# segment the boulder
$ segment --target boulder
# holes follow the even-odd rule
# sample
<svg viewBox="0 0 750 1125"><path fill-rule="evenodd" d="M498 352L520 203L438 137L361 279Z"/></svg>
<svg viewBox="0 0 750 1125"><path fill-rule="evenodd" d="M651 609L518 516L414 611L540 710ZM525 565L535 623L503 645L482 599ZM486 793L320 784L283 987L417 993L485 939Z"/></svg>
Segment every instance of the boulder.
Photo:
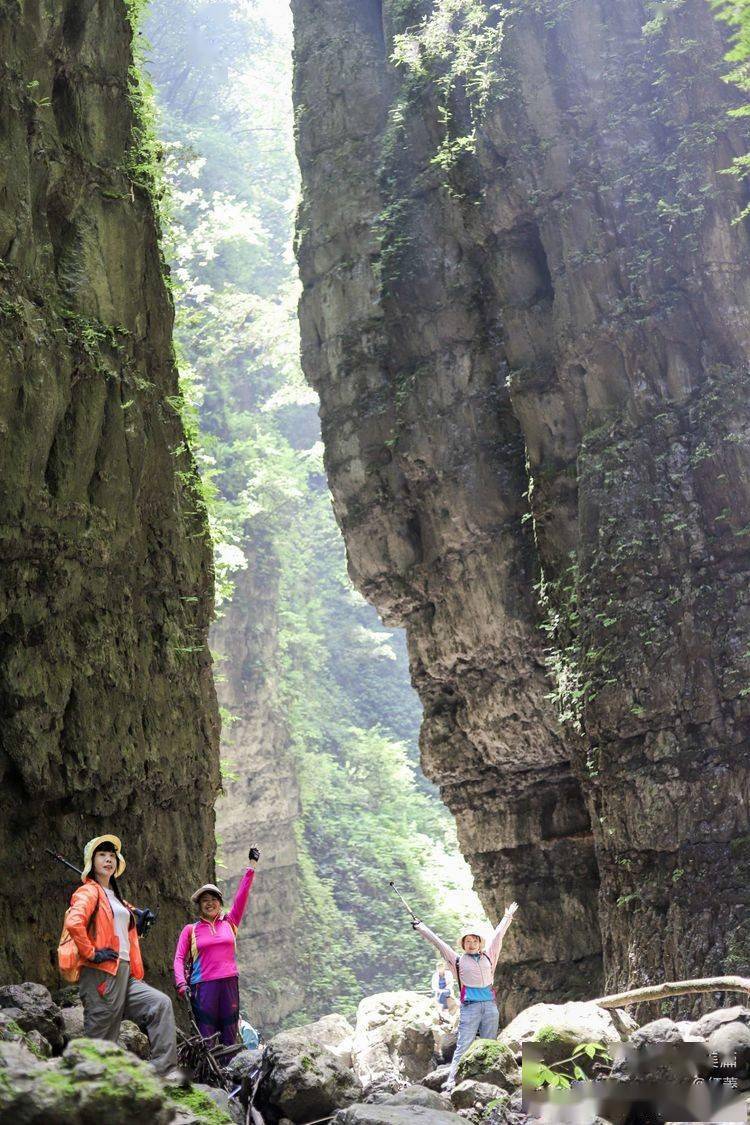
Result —
<svg viewBox="0 0 750 1125"><path fill-rule="evenodd" d="M84 1036L84 1013L82 1005L78 1005L65 1007L61 1009L63 1024L63 1033L66 1043L75 1038L80 1038Z"/></svg>
<svg viewBox="0 0 750 1125"><path fill-rule="evenodd" d="M32 982L27 982L17 985L8 985L0 987L0 1009L14 1009L18 1013L14 1017L19 1026L26 1032L34 1030L46 1039L55 1053L61 1051L65 1045L64 1028L61 1010L53 1000L49 990L42 985Z"/></svg>
<svg viewBox="0 0 750 1125"><path fill-rule="evenodd" d="M175 1118L175 1110L161 1084L148 1064L139 1061L115 1044L98 1040L80 1039L70 1043L61 1058L42 1060L35 1057L22 1042L0 1042L0 1118L3 1122L54 1121L56 1125L79 1125L83 1121L101 1121L111 1125L131 1125L135 1122L148 1122L152 1125L171 1125Z"/></svg>
<svg viewBox="0 0 750 1125"><path fill-rule="evenodd" d="M349 1068L353 1067L352 1050L352 1045L355 1028L344 1017L338 1014L330 1014L313 1023L295 1030L305 1031L309 1037L327 1047L336 1057L342 1065Z"/></svg>
<svg viewBox="0 0 750 1125"><path fill-rule="evenodd" d="M81 1000L78 985L74 984L69 984L52 992L52 997L55 1003L62 1009L72 1007L81 1006Z"/></svg>
<svg viewBox="0 0 750 1125"><path fill-rule="evenodd" d="M167 1091L171 1101L178 1111L173 1125L234 1125L234 1119L231 1114L228 1094L223 1090L196 1082L188 1088L167 1086ZM244 1123L244 1112L241 1119Z"/></svg>
<svg viewBox="0 0 750 1125"><path fill-rule="evenodd" d="M142 1060L148 1060L150 1056L150 1044L148 1038L135 1023L129 1020L122 1020L118 1042L120 1046L134 1054Z"/></svg>
<svg viewBox="0 0 750 1125"><path fill-rule="evenodd" d="M421 1085L431 1090L436 1091L442 1090L448 1077L450 1069L450 1065L442 1065L431 1071L421 1080Z"/></svg>
<svg viewBox="0 0 750 1125"><path fill-rule="evenodd" d="M476 1082L487 1083L511 1091L521 1085L521 1072L513 1053L508 1046L495 1040L477 1038L462 1057L457 1070L457 1084L469 1079Z"/></svg>
<svg viewBox="0 0 750 1125"><path fill-rule="evenodd" d="M390 1087L394 1092L405 1082L420 1082L434 1066L434 1057L445 1034L436 1005L431 997L407 991L378 994L367 998L359 1004L352 1048L353 1065L355 1073L366 1090L378 1087Z"/></svg>
<svg viewBox="0 0 750 1125"><path fill-rule="evenodd" d="M263 1050L259 1048L252 1050L243 1050L234 1055L226 1068L235 1085L243 1084L252 1080L253 1075L263 1058Z"/></svg>
<svg viewBox="0 0 750 1125"><path fill-rule="evenodd" d="M454 1109L484 1108L494 1101L500 1101L504 1107L509 1103L509 1095L507 1091L491 1083L480 1082L469 1079L461 1082L451 1092L450 1101Z"/></svg>
<svg viewBox="0 0 750 1125"><path fill-rule="evenodd" d="M750 1028L746 1023L738 1021L731 1021L718 1026L709 1036L706 1043L709 1056L717 1056L719 1064L725 1067L733 1067L737 1078L745 1081L750 1075Z"/></svg>
<svg viewBox="0 0 750 1125"><path fill-rule="evenodd" d="M332 1114L336 1110L355 1102L362 1097L362 1087L350 1069L342 1065L332 1050L310 1036L310 1029L314 1024L277 1034L267 1045L263 1060L263 1074L256 1099L259 1109L274 1123L284 1116L295 1122L305 1122Z"/></svg>
<svg viewBox="0 0 750 1125"><path fill-rule="evenodd" d="M518 1056L521 1052L523 1042L531 1040L540 1035L547 1036L550 1041L556 1036L565 1038L566 1046L587 1042L613 1043L623 1041L637 1029L637 1025L633 1019L621 1010L611 1011L591 1002L578 1002L572 1001L561 1004L536 1004L524 1010L502 1030L498 1038L500 1042L506 1044Z"/></svg>
<svg viewBox="0 0 750 1125"><path fill-rule="evenodd" d="M720 1026L727 1023L736 1022L750 1025L750 1008L738 1005L725 1008L721 1008L705 1014L698 1021L688 1024L696 1036L706 1039Z"/></svg>
<svg viewBox="0 0 750 1125"><path fill-rule="evenodd" d="M333 1120L333 1125L457 1125L458 1115L451 1111L439 1110L417 1106L395 1106L356 1104L336 1114Z"/></svg>
<svg viewBox="0 0 750 1125"><path fill-rule="evenodd" d="M394 1093L380 1092L375 1099L379 1105L418 1106L441 1110L448 1110L452 1109L450 1100L445 1096L422 1085L410 1085L401 1090Z"/></svg>
<svg viewBox="0 0 750 1125"><path fill-rule="evenodd" d="M618 1051L611 1069L612 1081L623 1081L631 1079L668 1083L692 1081L696 1078L706 1078L711 1074L712 1062L706 1042L694 1034L694 1025L678 1024L667 1018L661 1018L644 1025L635 1031L626 1045ZM689 1038L684 1034L689 1031Z"/></svg>
<svg viewBox="0 0 750 1125"><path fill-rule="evenodd" d="M529 1116L523 1111L522 1102L522 1094L519 1089L500 1106L484 1110L481 1120L483 1125L528 1125L537 1124L538 1118ZM593 1118L585 1125L600 1125L599 1118ZM602 1125L609 1125L605 1121Z"/></svg>
<svg viewBox="0 0 750 1125"><path fill-rule="evenodd" d="M29 1031L25 1031L18 1021L22 1016L22 1012L17 1008L0 1009L0 1041L22 1043L27 1050L35 1057L39 1059L50 1057L52 1051L50 1043L34 1027Z"/></svg>

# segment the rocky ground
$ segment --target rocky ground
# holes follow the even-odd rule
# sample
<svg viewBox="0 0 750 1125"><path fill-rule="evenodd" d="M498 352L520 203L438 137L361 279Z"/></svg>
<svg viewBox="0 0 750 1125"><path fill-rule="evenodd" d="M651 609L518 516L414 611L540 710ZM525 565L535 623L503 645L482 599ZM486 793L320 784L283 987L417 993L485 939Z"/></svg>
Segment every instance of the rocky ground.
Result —
<svg viewBox="0 0 750 1125"><path fill-rule="evenodd" d="M354 1025L335 1013L314 1023L277 1034L261 1052L241 1051L229 1068L240 1092L231 1101L225 1092L197 1085L184 1089L162 1084L148 1065L148 1041L135 1025L125 1022L119 1045L83 1038L82 1009L72 988L52 996L44 986L28 983L0 988L0 1125L126 1125L215 1125L246 1121L247 1105L259 1061L263 1072L255 1095L256 1125L307 1125L327 1120L342 1125L441 1125L462 1119L475 1125L518 1125L543 1120L541 1109L524 1113L521 1094L521 1055L524 1044L534 1043L548 1065L561 1065L581 1044L597 1042L616 1055L610 1077L617 1082L657 1079L695 1083L731 1073L733 1096L742 1109L750 1082L750 1007L718 1009L696 1022L657 1019L639 1028L623 1011L606 1011L591 1001L533 1005L506 1026L496 1040L478 1040L460 1063L457 1085L449 1097L442 1090L456 1033L440 1020L431 1000L419 993L393 992L364 999ZM610 1098L583 1105L581 1120L600 1125L642 1125L653 1119ZM588 1078L604 1077L611 1066L585 1057L581 1065Z"/></svg>

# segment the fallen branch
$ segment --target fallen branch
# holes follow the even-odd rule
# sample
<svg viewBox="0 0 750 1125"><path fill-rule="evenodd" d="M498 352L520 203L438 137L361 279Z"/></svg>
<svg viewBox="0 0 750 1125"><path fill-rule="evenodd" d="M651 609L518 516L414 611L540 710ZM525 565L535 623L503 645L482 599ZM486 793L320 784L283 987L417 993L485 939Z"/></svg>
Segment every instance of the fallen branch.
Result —
<svg viewBox="0 0 750 1125"><path fill-rule="evenodd" d="M598 998L592 1002L604 1008L612 1009L640 1003L661 1000L684 995L711 992L742 992L750 995L750 978L735 976L726 976L679 981L644 987Z"/></svg>

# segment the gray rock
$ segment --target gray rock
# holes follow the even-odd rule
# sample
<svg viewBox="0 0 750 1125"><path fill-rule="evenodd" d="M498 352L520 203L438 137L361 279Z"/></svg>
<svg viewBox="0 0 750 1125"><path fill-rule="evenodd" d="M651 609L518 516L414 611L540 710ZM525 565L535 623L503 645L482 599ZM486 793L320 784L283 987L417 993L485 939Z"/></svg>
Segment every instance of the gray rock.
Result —
<svg viewBox="0 0 750 1125"><path fill-rule="evenodd" d="M134 1022L127 1020L122 1020L118 1042L120 1046L134 1054L144 1061L150 1058L150 1044L147 1035L142 1032Z"/></svg>
<svg viewBox="0 0 750 1125"><path fill-rule="evenodd" d="M450 1100L453 1109L468 1109L476 1107L483 1108L494 1100L501 1100L505 1106L509 1103L509 1095L507 1091L493 1084L468 1079L458 1083L451 1093Z"/></svg>
<svg viewBox="0 0 750 1125"><path fill-rule="evenodd" d="M41 985L33 982L26 982L19 985L8 985L0 987L0 1009L14 1009L14 1019L25 1032L35 1030L48 1041L54 1053L61 1051L65 1044L64 1028L61 1010L54 1002L48 989Z"/></svg>
<svg viewBox="0 0 750 1125"><path fill-rule="evenodd" d="M48 1040L35 1029L24 1033L26 1045L37 1057L49 1057L52 1053L52 1047Z"/></svg>
<svg viewBox="0 0 750 1125"><path fill-rule="evenodd" d="M509 1047L496 1040L477 1039L462 1057L457 1070L457 1083L468 1079L497 1086L510 1091L521 1084L521 1072Z"/></svg>
<svg viewBox="0 0 750 1125"><path fill-rule="evenodd" d="M684 1041L683 1035L674 1020L666 1018L660 1018L642 1026L629 1037L630 1046L637 1047L655 1043L665 1044L670 1043L680 1043Z"/></svg>
<svg viewBox="0 0 750 1125"><path fill-rule="evenodd" d="M431 997L408 991L398 991L369 996L360 1003L357 1014L356 1027L351 1047L354 1071L366 1090L390 1088L395 1093L405 1082L419 1082L432 1069L435 1055L444 1034L437 1007Z"/></svg>
<svg viewBox="0 0 750 1125"><path fill-rule="evenodd" d="M450 1111L439 1110L417 1106L390 1106L357 1104L336 1114L333 1120L336 1125L455 1125L458 1119L458 1115Z"/></svg>
<svg viewBox="0 0 750 1125"><path fill-rule="evenodd" d="M516 1055L520 1054L523 1043L539 1037L540 1033L558 1037L566 1046L584 1042L600 1042L604 1044L622 1041L635 1032L638 1026L633 1019L622 1011L614 1013L591 1002L571 1002L561 1004L539 1003L525 1009L502 1030L498 1037L499 1041L509 1046Z"/></svg>
<svg viewBox="0 0 750 1125"><path fill-rule="evenodd" d="M76 1005L62 1008L63 1032L66 1043L72 1039L84 1037L84 1011L82 1005Z"/></svg>
<svg viewBox="0 0 750 1125"><path fill-rule="evenodd" d="M618 1046L611 1071L611 1079L618 1081L633 1079L670 1083L690 1081L698 1077L704 1078L710 1074L712 1067L710 1053L705 1042L695 1037L685 1038L684 1029L668 1018L662 1018L645 1025L632 1034L629 1043Z"/></svg>
<svg viewBox="0 0 750 1125"><path fill-rule="evenodd" d="M191 1089L202 1093L213 1101L217 1107L227 1113L229 1110L229 1096L227 1091L219 1088L200 1083L192 1083Z"/></svg>
<svg viewBox="0 0 750 1125"><path fill-rule="evenodd" d="M263 1057L263 1050L259 1048L252 1050L243 1050L237 1053L231 1060L226 1069L234 1081L238 1084L249 1077L262 1061Z"/></svg>
<svg viewBox="0 0 750 1125"><path fill-rule="evenodd" d="M72 1007L81 1006L81 1001L78 986L74 984L70 984L63 987L52 992L52 997L55 1003L63 1010Z"/></svg>
<svg viewBox="0 0 750 1125"><path fill-rule="evenodd" d="M750 1028L746 1022L733 1021L719 1025L708 1037L706 1044L710 1056L717 1054L719 1063L725 1066L736 1066L736 1077L743 1079L750 1077Z"/></svg>
<svg viewBox="0 0 750 1125"><path fill-rule="evenodd" d="M423 1085L412 1085L394 1093L381 1094L378 1100L378 1104L404 1106L418 1106L440 1110L450 1110L452 1106L448 1097L427 1088Z"/></svg>
<svg viewBox="0 0 750 1125"><path fill-rule="evenodd" d="M422 1080L420 1084L431 1090L441 1091L447 1079L450 1069L450 1065L442 1065L427 1073Z"/></svg>
<svg viewBox="0 0 750 1125"><path fill-rule="evenodd" d="M310 1121L331 1114L340 1108L355 1102L362 1097L362 1087L350 1069L341 1064L331 1049L309 1038L304 1027L281 1033L273 1038L266 1047L263 1062L263 1076L257 1093L257 1103L261 1112L268 1113L272 1121L285 1116L296 1122Z"/></svg>
<svg viewBox="0 0 750 1125"><path fill-rule="evenodd" d="M718 1009L706 1014L691 1026L697 1036L707 1039L719 1027L725 1024L737 1022L750 1025L750 1008L739 1005Z"/></svg>
<svg viewBox="0 0 750 1125"><path fill-rule="evenodd" d="M164 1090L148 1064L139 1061L115 1044L97 1040L81 1039L69 1043L62 1057L46 1060L37 1059L22 1042L0 1042L0 1119L3 1123L48 1122L58 1125L81 1125L82 1121L90 1122L99 1121L112 1125L131 1125L142 1122L151 1125L171 1125L174 1119L174 1111Z"/></svg>

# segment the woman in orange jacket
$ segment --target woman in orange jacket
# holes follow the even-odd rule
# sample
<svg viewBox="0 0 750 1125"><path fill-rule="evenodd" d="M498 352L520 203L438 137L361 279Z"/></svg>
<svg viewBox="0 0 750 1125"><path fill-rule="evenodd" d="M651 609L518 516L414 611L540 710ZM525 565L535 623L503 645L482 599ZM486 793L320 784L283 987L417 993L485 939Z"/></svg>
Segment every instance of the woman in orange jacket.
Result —
<svg viewBox="0 0 750 1125"><path fill-rule="evenodd" d="M177 1067L175 1019L171 1001L167 996L143 982L144 971L133 907L122 898L117 882L125 868L119 837L108 835L93 838L85 845L82 884L73 894L65 925L76 946L79 956L79 991L84 1007L84 1031L87 1036L117 1041L122 1019L129 1018L146 1027L151 1045L151 1062L158 1073L165 1075Z"/></svg>

